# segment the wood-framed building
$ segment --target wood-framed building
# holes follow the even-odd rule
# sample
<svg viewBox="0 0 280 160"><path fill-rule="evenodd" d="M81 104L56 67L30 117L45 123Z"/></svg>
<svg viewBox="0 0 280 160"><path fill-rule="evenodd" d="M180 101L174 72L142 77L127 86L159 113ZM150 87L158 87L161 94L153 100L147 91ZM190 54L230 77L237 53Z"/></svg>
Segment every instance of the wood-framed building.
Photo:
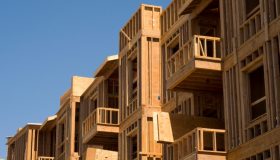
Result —
<svg viewBox="0 0 280 160"><path fill-rule="evenodd" d="M162 157L162 149L160 144L157 144L153 137L153 113L161 110L160 96L161 90L161 80L160 70L161 66L160 61L160 20L161 8L162 7L142 4L133 16L121 30L119 34L119 45L120 49L119 56L119 78L120 84L119 89L120 91L119 96L120 122L119 145L119 159L126 160L133 160L137 159L146 160L160 160Z"/></svg>
<svg viewBox="0 0 280 160"><path fill-rule="evenodd" d="M93 81L95 79L91 78L73 76L71 82L71 86L69 90L65 92L65 94L61 97L60 102L60 106L59 110L56 115L57 115L56 132L56 145L55 160L79 160L79 155L80 130L80 97Z"/></svg>
<svg viewBox="0 0 280 160"><path fill-rule="evenodd" d="M8 160L88 160L92 159L135 160L280 160L280 4L280 0L172 0L166 9L152 5L142 4L119 32L119 54L107 57L94 74L93 78L73 76L70 89L60 98L60 107L56 115L48 118L42 125L29 124L7 140L8 150Z"/></svg>
<svg viewBox="0 0 280 160"><path fill-rule="evenodd" d="M56 115L48 117L45 121L44 121L39 130L38 137L38 160L54 160L54 159L56 155L56 123L57 117Z"/></svg>
<svg viewBox="0 0 280 160"><path fill-rule="evenodd" d="M101 159L105 156L109 159L114 160L118 160L118 144L119 122L119 109L118 104L119 96L119 84L118 55L117 55L107 57L107 58L97 70L95 74L95 78L93 82L87 89L81 97L80 116L81 117L80 126L81 137L80 144L80 155L82 160Z"/></svg>
<svg viewBox="0 0 280 160"><path fill-rule="evenodd" d="M29 123L23 128L19 128L17 132L14 136L10 137L7 138L7 147L8 145L7 154L7 160L37 160L38 150L38 133L41 126L41 124L33 123Z"/></svg>
<svg viewBox="0 0 280 160"><path fill-rule="evenodd" d="M158 121L156 129L158 133L157 141L163 144L163 159L167 160L172 159L177 160L216 159L222 160L226 159L224 120L223 97L221 47L221 36L220 17L219 0L173 0L165 10L161 13L161 53L162 57L161 61L162 67L162 112L155 115Z"/></svg>
<svg viewBox="0 0 280 160"><path fill-rule="evenodd" d="M280 141L279 119L280 99L280 45L279 41L280 35L280 0L222 0L220 5L221 13L222 38L223 82L225 113L225 121L227 133L226 140L227 138L228 160L270 159L276 160L280 158L280 153L279 149Z"/></svg>

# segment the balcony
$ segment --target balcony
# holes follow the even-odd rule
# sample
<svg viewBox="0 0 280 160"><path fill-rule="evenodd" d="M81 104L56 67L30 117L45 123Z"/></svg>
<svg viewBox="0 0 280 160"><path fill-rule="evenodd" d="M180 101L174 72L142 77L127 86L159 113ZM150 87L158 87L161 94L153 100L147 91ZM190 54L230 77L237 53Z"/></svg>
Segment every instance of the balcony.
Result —
<svg viewBox="0 0 280 160"><path fill-rule="evenodd" d="M167 157L170 159L183 160L188 160L203 159L207 157L206 159L226 159L225 142L224 136L225 134L225 130L219 129L200 128L196 128L183 136L176 140L172 144L168 145L168 155L172 155L174 157Z"/></svg>
<svg viewBox="0 0 280 160"><path fill-rule="evenodd" d="M115 137L116 139L119 131L119 109L109 108L100 107L95 110L84 120L82 125L83 143L97 144L102 143L100 144L105 143L106 140L111 141ZM110 137L110 139L107 138Z"/></svg>
<svg viewBox="0 0 280 160"><path fill-rule="evenodd" d="M171 90L174 89L180 89L193 91L198 90L213 91L222 90L222 80L221 63L220 42L220 38L216 37L204 36L198 35L194 35L192 39L184 44L180 49L173 54L167 57L166 68L167 66L167 88Z"/></svg>
<svg viewBox="0 0 280 160"><path fill-rule="evenodd" d="M40 156L39 155L38 160L54 160L54 157L46 157Z"/></svg>

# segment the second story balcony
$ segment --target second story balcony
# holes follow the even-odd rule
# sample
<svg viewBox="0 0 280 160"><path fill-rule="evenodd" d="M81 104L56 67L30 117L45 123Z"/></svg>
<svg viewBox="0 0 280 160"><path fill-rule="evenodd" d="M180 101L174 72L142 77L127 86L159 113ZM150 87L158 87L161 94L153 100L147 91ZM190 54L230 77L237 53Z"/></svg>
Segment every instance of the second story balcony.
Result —
<svg viewBox="0 0 280 160"><path fill-rule="evenodd" d="M168 53L166 61L167 83L167 89L175 89L192 90L190 91L197 90L216 91L222 89L222 81L221 62L220 39L221 38L215 37L197 35L194 35L193 38L174 51L173 48L174 53Z"/></svg>
<svg viewBox="0 0 280 160"><path fill-rule="evenodd" d="M92 143L90 142L98 143L98 141L106 141L106 137L110 137L109 142L113 137L117 137L117 136L119 132L119 109L111 108L99 107L93 111L83 122L82 127L83 143Z"/></svg>
<svg viewBox="0 0 280 160"><path fill-rule="evenodd" d="M226 158L225 143L224 138L225 130L218 129L202 128L195 128L195 129L185 134L185 135L174 141L174 143L168 145L167 158L168 159L181 160L185 160L214 159L225 160Z"/></svg>

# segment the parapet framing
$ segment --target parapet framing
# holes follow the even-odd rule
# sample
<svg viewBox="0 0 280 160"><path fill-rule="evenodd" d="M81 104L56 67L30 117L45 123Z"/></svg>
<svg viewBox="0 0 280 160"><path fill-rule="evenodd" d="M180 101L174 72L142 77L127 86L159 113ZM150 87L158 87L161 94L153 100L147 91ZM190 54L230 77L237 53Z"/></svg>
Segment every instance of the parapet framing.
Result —
<svg viewBox="0 0 280 160"><path fill-rule="evenodd" d="M30 124L18 131L16 135L8 138L8 160L99 160L107 159L116 160L213 160L280 160L280 33L280 0L173 0L167 8L163 10L160 6L149 5L143 4L119 32L119 54L108 57L97 70L92 78L78 77L73 77L71 87L61 98L60 108L55 116L50 117L42 124Z"/></svg>

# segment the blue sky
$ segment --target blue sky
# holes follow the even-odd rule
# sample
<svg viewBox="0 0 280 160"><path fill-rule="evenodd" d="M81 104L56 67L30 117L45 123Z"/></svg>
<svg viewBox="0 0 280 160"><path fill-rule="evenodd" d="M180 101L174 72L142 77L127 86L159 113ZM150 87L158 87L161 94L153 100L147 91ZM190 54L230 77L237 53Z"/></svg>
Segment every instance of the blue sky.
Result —
<svg viewBox="0 0 280 160"><path fill-rule="evenodd" d="M29 122L43 122L47 116L55 114L59 106L59 97L67 90L70 85L70 79L72 75L85 76L91 76L94 71L102 62L106 56L118 53L118 31L136 10L141 3L160 5L165 8L172 0L104 0L100 1L94 0L1 0L0 3L0 106L1 110L0 115L0 157L6 157L6 137L15 133L18 127L22 127Z"/></svg>

